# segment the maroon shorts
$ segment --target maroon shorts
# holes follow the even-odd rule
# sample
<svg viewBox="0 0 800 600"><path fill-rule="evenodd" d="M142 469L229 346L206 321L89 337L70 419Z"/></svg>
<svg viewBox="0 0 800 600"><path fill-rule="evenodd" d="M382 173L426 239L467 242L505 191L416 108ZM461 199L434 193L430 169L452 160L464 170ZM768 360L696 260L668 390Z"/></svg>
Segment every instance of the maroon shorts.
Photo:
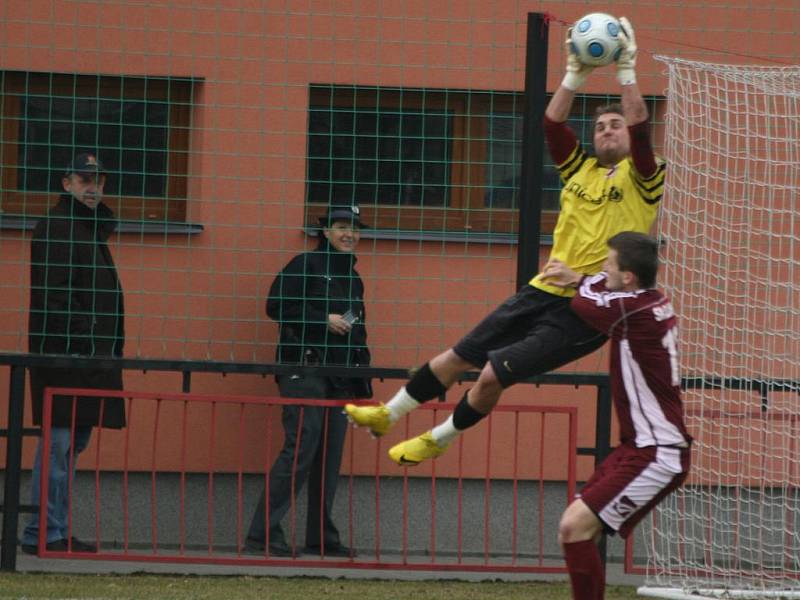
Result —
<svg viewBox="0 0 800 600"><path fill-rule="evenodd" d="M638 448L633 445L623 444L616 448L598 468L584 486L579 496L583 501L598 517L610 533L617 532L624 538L628 536L636 524L666 496L681 485L689 474L691 449L668 446L650 446Z"/></svg>

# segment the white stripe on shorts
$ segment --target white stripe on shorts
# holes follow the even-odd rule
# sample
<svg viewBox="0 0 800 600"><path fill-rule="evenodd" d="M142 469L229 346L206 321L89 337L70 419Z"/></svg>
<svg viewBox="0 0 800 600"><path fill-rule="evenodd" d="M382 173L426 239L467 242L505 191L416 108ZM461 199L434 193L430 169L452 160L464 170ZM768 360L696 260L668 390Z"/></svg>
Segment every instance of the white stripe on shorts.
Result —
<svg viewBox="0 0 800 600"><path fill-rule="evenodd" d="M655 459L613 499L600 511L599 515L603 522L614 530L618 532L627 519L648 503L660 492L670 484L675 476L682 472L681 459L681 449L673 447L658 447Z"/></svg>

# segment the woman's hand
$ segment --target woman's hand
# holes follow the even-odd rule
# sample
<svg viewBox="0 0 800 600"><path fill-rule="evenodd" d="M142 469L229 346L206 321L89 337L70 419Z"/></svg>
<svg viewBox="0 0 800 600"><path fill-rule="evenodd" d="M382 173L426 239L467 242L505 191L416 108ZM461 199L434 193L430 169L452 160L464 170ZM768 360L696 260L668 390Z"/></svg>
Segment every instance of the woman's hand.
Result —
<svg viewBox="0 0 800 600"><path fill-rule="evenodd" d="M349 333L352 327L348 321L344 319L342 315L333 313L328 315L328 330L337 335L345 335Z"/></svg>

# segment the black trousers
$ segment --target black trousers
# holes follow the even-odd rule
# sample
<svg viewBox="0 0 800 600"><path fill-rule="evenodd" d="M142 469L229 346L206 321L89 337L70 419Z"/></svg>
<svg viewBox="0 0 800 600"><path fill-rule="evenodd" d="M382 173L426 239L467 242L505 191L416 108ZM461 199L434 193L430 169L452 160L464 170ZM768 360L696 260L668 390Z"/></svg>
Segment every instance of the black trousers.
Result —
<svg viewBox="0 0 800 600"><path fill-rule="evenodd" d="M345 437L347 430L347 420L340 407L288 406L283 406L282 419L285 437L283 446L269 473L269 542L284 542L285 538L280 523L290 509L293 500L292 489L295 498L308 480L308 496L306 538L306 546L319 546L323 540L326 546L340 544L340 536L331 516L339 475ZM261 495L250 525L248 537L266 543L265 489Z"/></svg>

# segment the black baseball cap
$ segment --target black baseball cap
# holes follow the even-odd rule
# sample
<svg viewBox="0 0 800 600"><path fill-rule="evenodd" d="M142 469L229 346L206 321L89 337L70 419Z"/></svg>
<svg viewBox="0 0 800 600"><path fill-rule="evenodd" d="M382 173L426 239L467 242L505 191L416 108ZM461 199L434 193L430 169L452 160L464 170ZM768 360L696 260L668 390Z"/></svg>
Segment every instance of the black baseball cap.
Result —
<svg viewBox="0 0 800 600"><path fill-rule="evenodd" d="M80 174L105 174L107 172L97 157L92 153L78 153L73 159L68 166L64 174L68 176L73 173Z"/></svg>
<svg viewBox="0 0 800 600"><path fill-rule="evenodd" d="M327 213L324 217L320 217L319 221L322 226L328 226L333 222L337 220L342 220L351 222L361 228L368 227L360 219L360 209L358 205L335 205L330 207Z"/></svg>

